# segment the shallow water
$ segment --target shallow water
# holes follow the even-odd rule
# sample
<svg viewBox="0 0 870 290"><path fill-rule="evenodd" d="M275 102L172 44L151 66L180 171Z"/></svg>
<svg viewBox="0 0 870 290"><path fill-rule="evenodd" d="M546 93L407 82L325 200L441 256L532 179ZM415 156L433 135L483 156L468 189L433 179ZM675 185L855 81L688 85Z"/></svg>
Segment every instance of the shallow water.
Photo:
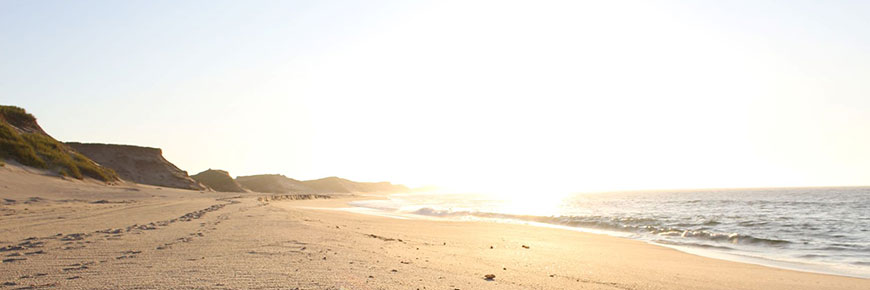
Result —
<svg viewBox="0 0 870 290"><path fill-rule="evenodd" d="M459 219L481 219L512 222L533 222L601 231L674 247L698 254L787 268L870 278L870 187L849 187L845 188L799 188L644 191L579 194L553 200L537 199L533 195L520 201L499 199L489 195L467 194L410 194L394 195L388 200L353 201L354 206L389 212Z"/></svg>

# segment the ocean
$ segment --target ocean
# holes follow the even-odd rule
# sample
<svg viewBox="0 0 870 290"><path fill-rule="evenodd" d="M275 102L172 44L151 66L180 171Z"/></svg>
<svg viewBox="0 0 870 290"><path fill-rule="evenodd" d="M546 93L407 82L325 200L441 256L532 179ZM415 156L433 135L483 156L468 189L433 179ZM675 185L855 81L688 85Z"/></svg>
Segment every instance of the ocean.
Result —
<svg viewBox="0 0 870 290"><path fill-rule="evenodd" d="M498 222L521 223L540 226L550 226L636 239L704 256L796 270L870 278L870 187L833 187L829 188L776 188L637 191L575 194L551 199L549 195L530 193L523 198L502 199L495 195L471 194L395 194L384 200L363 200L350 203L355 208L402 218L436 218Z"/></svg>

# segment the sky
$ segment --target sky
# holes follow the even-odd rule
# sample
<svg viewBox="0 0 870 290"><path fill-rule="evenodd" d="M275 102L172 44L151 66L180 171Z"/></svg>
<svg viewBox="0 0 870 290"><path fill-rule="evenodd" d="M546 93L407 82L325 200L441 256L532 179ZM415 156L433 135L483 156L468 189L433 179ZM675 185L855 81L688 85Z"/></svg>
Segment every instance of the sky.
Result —
<svg viewBox="0 0 870 290"><path fill-rule="evenodd" d="M162 148L165 158L192 174L211 168L228 170L232 176L277 173L302 180L336 175L359 181L391 181L415 186L436 185L465 190L537 191L542 192L669 188L870 185L870 2L864 1L20 1L0 0L0 104L21 106L35 115L46 132L63 141L131 144Z"/></svg>

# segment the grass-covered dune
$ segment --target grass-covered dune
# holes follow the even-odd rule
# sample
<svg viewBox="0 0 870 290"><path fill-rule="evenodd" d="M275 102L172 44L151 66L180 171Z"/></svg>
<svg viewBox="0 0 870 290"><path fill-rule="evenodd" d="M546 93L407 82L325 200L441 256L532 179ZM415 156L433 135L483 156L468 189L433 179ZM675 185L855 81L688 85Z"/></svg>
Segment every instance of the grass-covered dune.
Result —
<svg viewBox="0 0 870 290"><path fill-rule="evenodd" d="M0 159L14 160L24 165L54 171L62 175L81 179L85 176L108 182L118 180L118 176L113 170L103 167L46 134L38 124L35 117L21 108L13 106L0 106Z"/></svg>

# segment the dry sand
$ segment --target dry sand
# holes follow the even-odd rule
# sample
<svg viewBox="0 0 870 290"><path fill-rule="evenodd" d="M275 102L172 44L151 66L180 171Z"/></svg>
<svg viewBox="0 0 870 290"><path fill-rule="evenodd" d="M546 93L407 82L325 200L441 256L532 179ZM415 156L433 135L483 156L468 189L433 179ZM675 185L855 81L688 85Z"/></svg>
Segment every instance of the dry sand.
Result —
<svg viewBox="0 0 870 290"><path fill-rule="evenodd" d="M266 201L253 194L204 193L128 184L107 187L86 181L67 181L27 173L16 167L0 168L0 248L0 288L119 289L443 289L870 289L870 280L791 271L700 257L637 241L565 230L508 224L422 220L402 220L321 208L343 208L349 199ZM496 276L490 281L483 279L488 273Z"/></svg>

